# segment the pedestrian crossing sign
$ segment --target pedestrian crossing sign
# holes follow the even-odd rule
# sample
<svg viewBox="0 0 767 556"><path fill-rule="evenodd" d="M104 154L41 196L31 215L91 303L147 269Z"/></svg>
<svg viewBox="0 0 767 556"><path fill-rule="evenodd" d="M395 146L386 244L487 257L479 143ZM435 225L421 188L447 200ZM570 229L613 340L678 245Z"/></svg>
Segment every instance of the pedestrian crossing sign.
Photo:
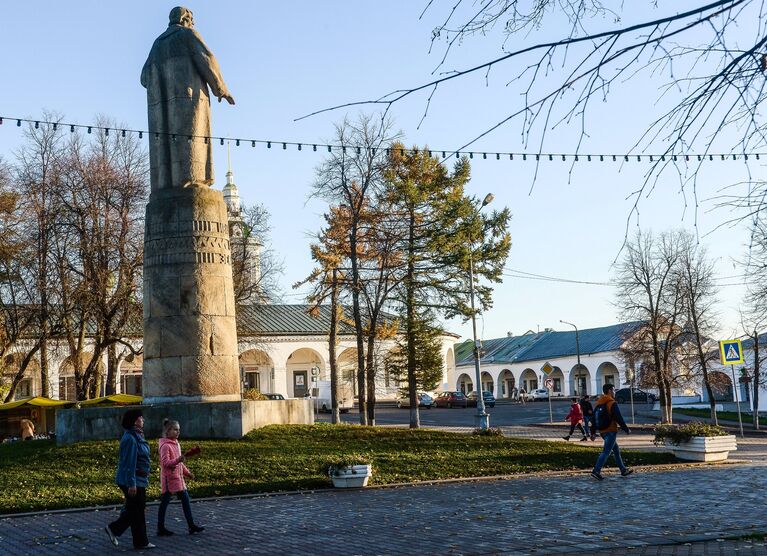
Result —
<svg viewBox="0 0 767 556"><path fill-rule="evenodd" d="M737 339L735 340L729 340L719 341L720 349L721 363L724 365L728 365L743 364L744 362L741 341Z"/></svg>

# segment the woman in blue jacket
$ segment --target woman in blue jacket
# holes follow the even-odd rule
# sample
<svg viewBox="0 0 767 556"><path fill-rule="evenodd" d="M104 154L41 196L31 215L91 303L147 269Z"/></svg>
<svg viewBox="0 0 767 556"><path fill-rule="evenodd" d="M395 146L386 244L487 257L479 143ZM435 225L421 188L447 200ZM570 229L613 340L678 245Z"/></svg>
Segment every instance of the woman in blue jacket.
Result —
<svg viewBox="0 0 767 556"><path fill-rule="evenodd" d="M122 424L124 431L120 442L118 467L115 478L115 482L123 492L125 497L125 504L118 519L107 525L105 529L112 543L117 547L118 543L117 538L130 527L134 548L140 549L155 548L147 539L145 512L146 496L150 466L150 448L143 434L144 420L140 409L130 409L123 415Z"/></svg>

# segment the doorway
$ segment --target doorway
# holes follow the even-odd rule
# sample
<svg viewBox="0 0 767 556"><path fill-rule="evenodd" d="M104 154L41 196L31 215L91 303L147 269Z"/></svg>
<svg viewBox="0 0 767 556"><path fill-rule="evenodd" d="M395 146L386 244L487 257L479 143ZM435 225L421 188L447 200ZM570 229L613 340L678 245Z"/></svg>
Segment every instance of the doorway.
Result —
<svg viewBox="0 0 767 556"><path fill-rule="evenodd" d="M308 373L305 369L301 371L294 371L293 378L293 387L294 397L298 398L302 398L306 396L308 392L307 385L307 377Z"/></svg>

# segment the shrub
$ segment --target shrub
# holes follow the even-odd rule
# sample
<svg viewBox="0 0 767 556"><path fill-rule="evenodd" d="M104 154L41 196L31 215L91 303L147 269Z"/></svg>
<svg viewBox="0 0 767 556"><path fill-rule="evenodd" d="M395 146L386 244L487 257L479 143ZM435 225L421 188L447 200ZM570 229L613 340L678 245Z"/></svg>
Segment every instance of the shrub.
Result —
<svg viewBox="0 0 767 556"><path fill-rule="evenodd" d="M372 463L368 457L350 455L342 458L336 458L331 461L326 461L322 467L322 473L332 477L332 476L336 474L336 471L346 467L357 465L367 465Z"/></svg>
<svg viewBox="0 0 767 556"><path fill-rule="evenodd" d="M480 436L485 436L502 437L504 432L498 427L492 427L487 429L475 428L472 433L473 435Z"/></svg>
<svg viewBox="0 0 767 556"><path fill-rule="evenodd" d="M657 446L665 444L667 442L677 446L681 443L689 441L694 437L710 437L725 436L729 433L720 427L700 422L690 422L680 425L660 425L654 428L654 438L653 443Z"/></svg>
<svg viewBox="0 0 767 556"><path fill-rule="evenodd" d="M257 400L265 400L267 399L265 395L261 393L258 389L254 388L247 388L243 393L243 399L259 401Z"/></svg>

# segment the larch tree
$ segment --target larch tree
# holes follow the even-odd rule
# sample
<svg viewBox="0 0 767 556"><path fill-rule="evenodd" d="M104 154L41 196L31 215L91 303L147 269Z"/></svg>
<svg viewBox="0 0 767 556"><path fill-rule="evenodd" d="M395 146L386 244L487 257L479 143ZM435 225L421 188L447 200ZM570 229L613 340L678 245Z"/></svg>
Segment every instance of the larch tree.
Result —
<svg viewBox="0 0 767 556"><path fill-rule="evenodd" d="M294 284L293 289L309 284L312 288L307 298L310 315L318 317L323 304L329 303L330 315L328 342L331 390L331 423L341 423L339 403L339 375L337 349L338 343L338 326L343 314L342 297L344 293L344 271L342 267L345 257L347 243L346 222L349 212L339 207L330 207L329 212L325 214L326 227L317 234L317 241L310 246L312 258L316 265L308 277Z"/></svg>
<svg viewBox="0 0 767 556"><path fill-rule="evenodd" d="M364 250L364 243L362 236L365 232L363 221L366 208L381 189L386 165L385 149L392 140L389 123L385 121L376 122L373 117L362 115L355 124L347 120L336 126L336 141L342 148L333 150L317 169L312 195L348 211L347 233L349 269L346 278L351 293L352 309L356 338L358 398L360 424L368 425L367 393L368 389L365 365L365 329L363 319L363 309L361 267L361 256Z"/></svg>

